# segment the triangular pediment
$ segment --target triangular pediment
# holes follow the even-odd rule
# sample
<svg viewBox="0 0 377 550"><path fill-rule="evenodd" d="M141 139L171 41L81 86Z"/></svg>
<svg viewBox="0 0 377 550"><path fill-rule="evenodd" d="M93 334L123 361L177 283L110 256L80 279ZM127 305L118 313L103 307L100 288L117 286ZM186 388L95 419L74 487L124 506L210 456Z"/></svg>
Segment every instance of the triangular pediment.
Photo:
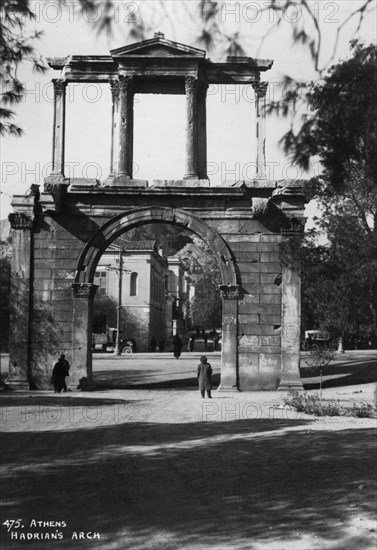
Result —
<svg viewBox="0 0 377 550"><path fill-rule="evenodd" d="M164 38L155 38L132 44L115 49L110 52L113 58L132 57L154 57L158 58L163 57L177 57L200 58L205 58L206 52L202 50L183 44L178 43Z"/></svg>

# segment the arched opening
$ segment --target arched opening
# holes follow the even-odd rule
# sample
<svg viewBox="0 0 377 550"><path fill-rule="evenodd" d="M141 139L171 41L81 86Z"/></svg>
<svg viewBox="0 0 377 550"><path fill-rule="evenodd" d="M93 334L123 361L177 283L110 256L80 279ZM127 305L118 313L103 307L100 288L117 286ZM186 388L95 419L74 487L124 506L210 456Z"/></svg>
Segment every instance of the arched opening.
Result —
<svg viewBox="0 0 377 550"><path fill-rule="evenodd" d="M176 249L172 249L166 259L158 242L153 243L154 250L143 250L144 256L140 255L140 234L137 243L138 253L133 252L133 262L138 261L137 269L133 266L125 276L129 291L129 306L125 314L127 319L123 321L125 327L124 332L119 334L129 340L136 340L141 352L149 354L154 351L170 353L169 359L173 362L173 336L178 335L182 342L182 357L191 364L185 363L185 368L180 367L179 380L162 380L159 387L173 387L186 385L182 371L187 371L186 366L192 370L190 380L196 382L195 371L200 355L208 351L218 367L217 386L220 380L220 369L222 360L221 347L228 344L222 340L222 317L221 308L218 319L211 324L197 313L195 318L187 311L196 301L188 302L187 297L183 299L180 291L174 288L175 283L181 284L186 275L180 274L180 270L187 270L191 276L196 271L187 267L187 258L175 258ZM212 263L218 273L216 288L220 285L227 288L236 284L236 275L231 254L225 242L210 226L191 214L180 210L161 207L134 209L110 220L90 239L80 258L76 275L76 285L91 285L95 280L95 273L100 270L102 258L109 246L118 246L121 241L130 242L130 236L143 228L154 227L148 236L158 234L157 227L161 228L160 235L167 235L169 227L174 234L191 235L188 240L194 247L201 243L203 257L212 258ZM92 362L90 341L93 328L93 310L96 306L96 299L88 297L88 339L87 368L89 380L95 379L96 385L101 384L97 374L96 361ZM143 373L144 383L134 372L133 384L130 375L126 382L114 387L138 387L145 384L145 379L148 374ZM229 349L232 354L236 348L236 336L231 329L229 335L235 340ZM142 271L148 270L149 284L142 282ZM192 350L189 346L189 340L192 335L196 338L196 344ZM229 320L229 313L225 312L226 322L234 327L234 316ZM121 356L123 374L125 360L130 360L128 356ZM206 312L206 306L198 306L197 311ZM145 300L139 304L136 299L138 294ZM137 365L137 354L133 354L133 365ZM236 355L232 367L236 371ZM210 294L202 289L202 296ZM126 270L128 261L125 257L124 262ZM218 298L221 306L221 299L218 291ZM161 308L165 308L162 317ZM202 319L199 324L195 319ZM193 352L199 355L189 355ZM133 320L132 327L129 320ZM150 379L147 385L151 386ZM132 333L137 325L137 330ZM131 369L127 369L128 375Z"/></svg>

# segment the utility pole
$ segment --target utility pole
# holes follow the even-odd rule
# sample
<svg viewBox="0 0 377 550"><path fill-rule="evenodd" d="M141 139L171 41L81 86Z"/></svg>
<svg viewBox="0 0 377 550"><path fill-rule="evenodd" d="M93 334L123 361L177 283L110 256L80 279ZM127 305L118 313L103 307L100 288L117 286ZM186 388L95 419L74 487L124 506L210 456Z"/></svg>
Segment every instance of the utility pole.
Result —
<svg viewBox="0 0 377 550"><path fill-rule="evenodd" d="M122 299L122 284L123 272L127 273L131 273L131 271L127 269L123 270L123 254L124 250L120 247L119 248L118 262L119 266L118 267L114 267L110 265L106 266L106 270L111 271L117 272L118 276L118 296L117 317L116 321L117 325L117 330L115 346L114 353L115 356L121 356L121 351L120 347L121 339L120 335L121 321Z"/></svg>

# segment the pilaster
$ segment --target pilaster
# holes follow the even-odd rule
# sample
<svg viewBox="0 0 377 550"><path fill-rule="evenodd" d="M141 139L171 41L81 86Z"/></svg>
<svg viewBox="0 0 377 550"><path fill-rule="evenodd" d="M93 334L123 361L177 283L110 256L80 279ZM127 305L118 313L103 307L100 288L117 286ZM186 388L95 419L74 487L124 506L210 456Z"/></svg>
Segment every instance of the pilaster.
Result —
<svg viewBox="0 0 377 550"><path fill-rule="evenodd" d="M300 343L301 321L301 277L299 271L288 265L283 265L282 270L282 307L281 314L282 318L281 331L281 378L278 390L283 391L289 390L290 388L303 389L303 385L300 378ZM303 231L303 226L298 219L288 218L284 224L282 231L285 238L294 237L300 238Z"/></svg>
<svg viewBox="0 0 377 550"><path fill-rule="evenodd" d="M33 386L31 372L31 342L32 314L33 270L32 266L33 258L33 235L34 215L18 212L8 215L12 230L12 268L10 310L10 341L9 374L5 384L13 389L28 390Z"/></svg>
<svg viewBox="0 0 377 550"><path fill-rule="evenodd" d="M71 370L71 378L72 382L82 389L89 389L92 385L92 356L91 345L92 331L93 302L98 286L92 283L73 283L71 286L73 291L74 301L72 337L73 341L73 367Z"/></svg>
<svg viewBox="0 0 377 550"><path fill-rule="evenodd" d="M220 291L223 299L222 308L222 353L221 376L221 383L218 391L239 391L238 361L238 301L240 294L240 287L237 285L220 285Z"/></svg>
<svg viewBox="0 0 377 550"><path fill-rule="evenodd" d="M51 183L56 184L65 182L64 170L65 152L65 114L66 90L67 82L63 79L53 79L54 95L54 114L53 133L52 156L52 170L50 175L45 178L45 183Z"/></svg>
<svg viewBox="0 0 377 550"><path fill-rule="evenodd" d="M198 179L197 156L197 140L198 136L197 125L197 101L198 79L188 75L185 79L186 105L186 171L183 179Z"/></svg>
<svg viewBox="0 0 377 550"><path fill-rule="evenodd" d="M105 183L112 183L116 175L118 162L118 155L115 153L118 153L118 149L115 144L119 138L118 132L119 124L119 109L120 87L119 80L111 80L110 85L112 101L111 120L111 137L110 156L110 160L109 175Z"/></svg>
<svg viewBox="0 0 377 550"><path fill-rule="evenodd" d="M197 158L198 176L200 180L205 180L208 178L207 173L207 144L206 101L208 86L206 82L200 81L198 82L197 103Z"/></svg>
<svg viewBox="0 0 377 550"><path fill-rule="evenodd" d="M127 184L127 180L132 180L133 148L133 144L134 108L133 110L134 94L133 77L129 76L119 75L119 154L118 173L114 180L114 184L118 185L123 183Z"/></svg>
<svg viewBox="0 0 377 550"><path fill-rule="evenodd" d="M256 82L252 84L255 94L256 118L257 155L256 162L256 179L266 179L266 156L265 152L266 132L266 115L265 111L266 105L266 97L268 82Z"/></svg>

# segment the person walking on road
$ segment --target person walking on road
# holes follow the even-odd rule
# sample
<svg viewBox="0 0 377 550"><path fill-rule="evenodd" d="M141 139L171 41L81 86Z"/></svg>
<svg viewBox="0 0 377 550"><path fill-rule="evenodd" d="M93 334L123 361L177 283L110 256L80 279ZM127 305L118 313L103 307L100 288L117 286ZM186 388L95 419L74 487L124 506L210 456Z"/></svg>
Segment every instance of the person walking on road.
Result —
<svg viewBox="0 0 377 550"><path fill-rule="evenodd" d="M165 342L162 336L159 341L159 350L160 352L164 352L165 346Z"/></svg>
<svg viewBox="0 0 377 550"><path fill-rule="evenodd" d="M207 362L207 358L204 354L200 359L200 363L197 368L197 374L200 392L203 399L205 396L205 391L207 391L208 398L212 398L211 393L211 381L212 369L211 365Z"/></svg>
<svg viewBox="0 0 377 550"><path fill-rule="evenodd" d="M180 357L182 349L182 342L178 334L176 334L173 339L173 348L174 356L177 360Z"/></svg>

